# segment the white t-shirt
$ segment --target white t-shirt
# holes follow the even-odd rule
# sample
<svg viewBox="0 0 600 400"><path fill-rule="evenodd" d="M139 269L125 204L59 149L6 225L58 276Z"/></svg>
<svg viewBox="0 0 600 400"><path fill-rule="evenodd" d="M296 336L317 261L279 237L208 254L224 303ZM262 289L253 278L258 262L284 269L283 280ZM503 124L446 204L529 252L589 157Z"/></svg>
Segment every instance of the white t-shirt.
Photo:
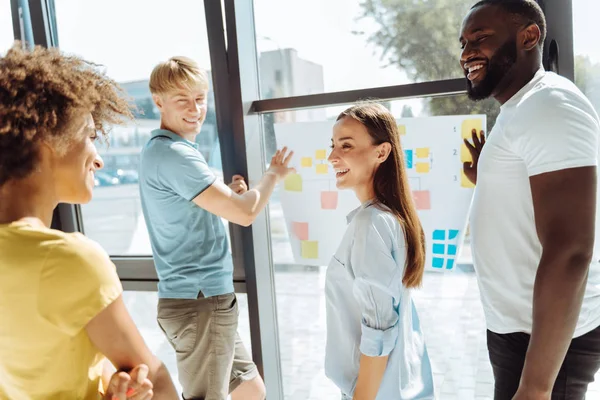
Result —
<svg viewBox="0 0 600 400"><path fill-rule="evenodd" d="M495 125L488 137L479 159L477 182L471 212L472 252L488 329L499 334L518 332L531 333L534 283L542 250L536 231L533 204L529 176L571 168L597 165L600 129L598 116L589 101L573 83L558 75L540 69L529 83L503 105ZM581 336L600 325L600 285L599 242L597 236L584 299L574 337ZM600 228L599 211L596 215L596 226Z"/></svg>

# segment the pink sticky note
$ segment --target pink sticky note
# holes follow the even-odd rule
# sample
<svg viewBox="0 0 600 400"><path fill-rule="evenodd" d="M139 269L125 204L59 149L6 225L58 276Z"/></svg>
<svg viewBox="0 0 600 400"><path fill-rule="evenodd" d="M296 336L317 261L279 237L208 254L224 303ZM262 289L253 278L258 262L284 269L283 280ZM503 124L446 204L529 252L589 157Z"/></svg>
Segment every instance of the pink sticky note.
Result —
<svg viewBox="0 0 600 400"><path fill-rule="evenodd" d="M322 191L321 194L321 205L322 209L337 209L338 201L338 192L336 191Z"/></svg>
<svg viewBox="0 0 600 400"><path fill-rule="evenodd" d="M308 240L309 237L308 232L308 223L306 222L294 222L292 223L293 227L293 231L295 236L300 240Z"/></svg>
<svg viewBox="0 0 600 400"><path fill-rule="evenodd" d="M430 210L431 208L431 204L430 191L428 190L421 190L419 191L413 191L413 196L417 210Z"/></svg>

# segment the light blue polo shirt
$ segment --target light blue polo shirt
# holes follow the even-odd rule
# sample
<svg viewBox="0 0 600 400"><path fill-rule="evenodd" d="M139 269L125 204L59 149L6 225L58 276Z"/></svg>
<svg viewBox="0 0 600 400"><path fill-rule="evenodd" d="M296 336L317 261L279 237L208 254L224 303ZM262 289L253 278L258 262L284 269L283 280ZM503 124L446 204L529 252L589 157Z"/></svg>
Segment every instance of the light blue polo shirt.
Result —
<svg viewBox="0 0 600 400"><path fill-rule="evenodd" d="M228 245L225 227L221 218L197 206L192 200L214 183L216 178L198 149L197 144L189 141L170 131L159 129L153 131L151 138L142 151L140 164L139 181L142 208L152 247L156 270L159 278L158 293L160 298L196 299L200 291L206 297L214 296L233 292L233 264Z"/></svg>

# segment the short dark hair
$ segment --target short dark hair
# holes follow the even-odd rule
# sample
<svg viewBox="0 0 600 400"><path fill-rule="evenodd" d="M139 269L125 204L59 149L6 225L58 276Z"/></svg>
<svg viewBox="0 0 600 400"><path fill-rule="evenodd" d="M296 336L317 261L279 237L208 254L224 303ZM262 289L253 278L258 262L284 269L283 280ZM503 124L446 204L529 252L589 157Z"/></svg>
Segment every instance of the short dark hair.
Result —
<svg viewBox="0 0 600 400"><path fill-rule="evenodd" d="M541 34L539 44L542 48L547 32L546 23L546 19L543 11L539 4L534 0L481 0L470 9L474 9L482 6L491 5L496 6L500 8L511 15L519 17L525 24L535 23L539 27Z"/></svg>

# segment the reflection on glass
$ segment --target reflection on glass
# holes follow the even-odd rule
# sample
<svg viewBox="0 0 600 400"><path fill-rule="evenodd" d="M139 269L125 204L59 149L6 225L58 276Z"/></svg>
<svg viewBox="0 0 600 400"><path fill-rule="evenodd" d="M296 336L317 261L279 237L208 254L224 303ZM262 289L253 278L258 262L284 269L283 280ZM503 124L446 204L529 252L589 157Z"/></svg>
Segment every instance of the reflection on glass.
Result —
<svg viewBox="0 0 600 400"><path fill-rule="evenodd" d="M584 0L573 0L574 36L575 70L575 83L579 88L588 98L592 103L597 112L600 113L600 48L597 43L596 36L590 33L598 31L589 28L597 26L597 16L600 11L600 3Z"/></svg>
<svg viewBox="0 0 600 400"><path fill-rule="evenodd" d="M3 55L11 46L14 40L14 36L12 20L11 9L11 1L5 1L0 3L0 55Z"/></svg>
<svg viewBox="0 0 600 400"><path fill-rule="evenodd" d="M451 398L470 399L479 396L491 396L493 389L492 371L489 365L485 337L485 323L472 263L469 240L467 236L455 271L450 273L426 272L423 288L414 294L433 365L436 388L441 397L452 394ZM338 398L337 388L325 377L323 369L325 341L325 300L324 295L325 267L299 265L295 262L278 190L273 196L269 206L272 248L275 272L277 308L284 392L286 399L309 399ZM435 115L452 115L459 105L465 114L480 113L479 108L466 108L469 103L465 95L383 102L397 118L424 117ZM265 143L270 157L276 147L273 124L280 122L288 123L333 120L346 106L264 114ZM489 108L492 119L499 112L499 106L491 102Z"/></svg>
<svg viewBox="0 0 600 400"><path fill-rule="evenodd" d="M151 255L151 249L145 222L142 214L138 188L139 157L141 150L150 137L150 132L160 126L160 115L153 102L148 85L151 70L159 62L176 55L183 55L193 58L206 69L210 69L210 63L203 3L191 0L174 0L169 3L169 7L140 0L127 1L111 0L103 1L101 7L94 3L71 0L56 0L56 7L59 42L63 51L76 54L101 65L111 77L118 81L136 106L135 121L125 126L113 128L108 144L98 144L98 150L105 163L104 168L96 173L94 198L92 202L82 206L84 227L86 235L97 241L112 255ZM201 132L196 140L210 167L221 177L222 170L216 123L214 95L209 81L208 114ZM111 29L106 29L106 20L111 20ZM154 24L162 29L148 29ZM140 19L142 9L145 17Z"/></svg>
<svg viewBox="0 0 600 400"><path fill-rule="evenodd" d="M165 363L171 375L179 393L181 393L181 387L178 381L178 376L177 367L174 349L171 347L156 321L157 314L158 292L124 291L123 298L127 308L132 317L146 344L155 355ZM237 293L239 312L239 322L238 331L243 342L247 349L251 349L248 309L247 304L247 295L244 293Z"/></svg>
<svg viewBox="0 0 600 400"><path fill-rule="evenodd" d="M354 0L310 0L300 1L254 0L256 39L258 53L262 98L283 97L439 80L462 77L462 72L458 64L459 47L458 38L462 19L473 4L474 0L433 0L416 2L412 0L386 1Z"/></svg>

